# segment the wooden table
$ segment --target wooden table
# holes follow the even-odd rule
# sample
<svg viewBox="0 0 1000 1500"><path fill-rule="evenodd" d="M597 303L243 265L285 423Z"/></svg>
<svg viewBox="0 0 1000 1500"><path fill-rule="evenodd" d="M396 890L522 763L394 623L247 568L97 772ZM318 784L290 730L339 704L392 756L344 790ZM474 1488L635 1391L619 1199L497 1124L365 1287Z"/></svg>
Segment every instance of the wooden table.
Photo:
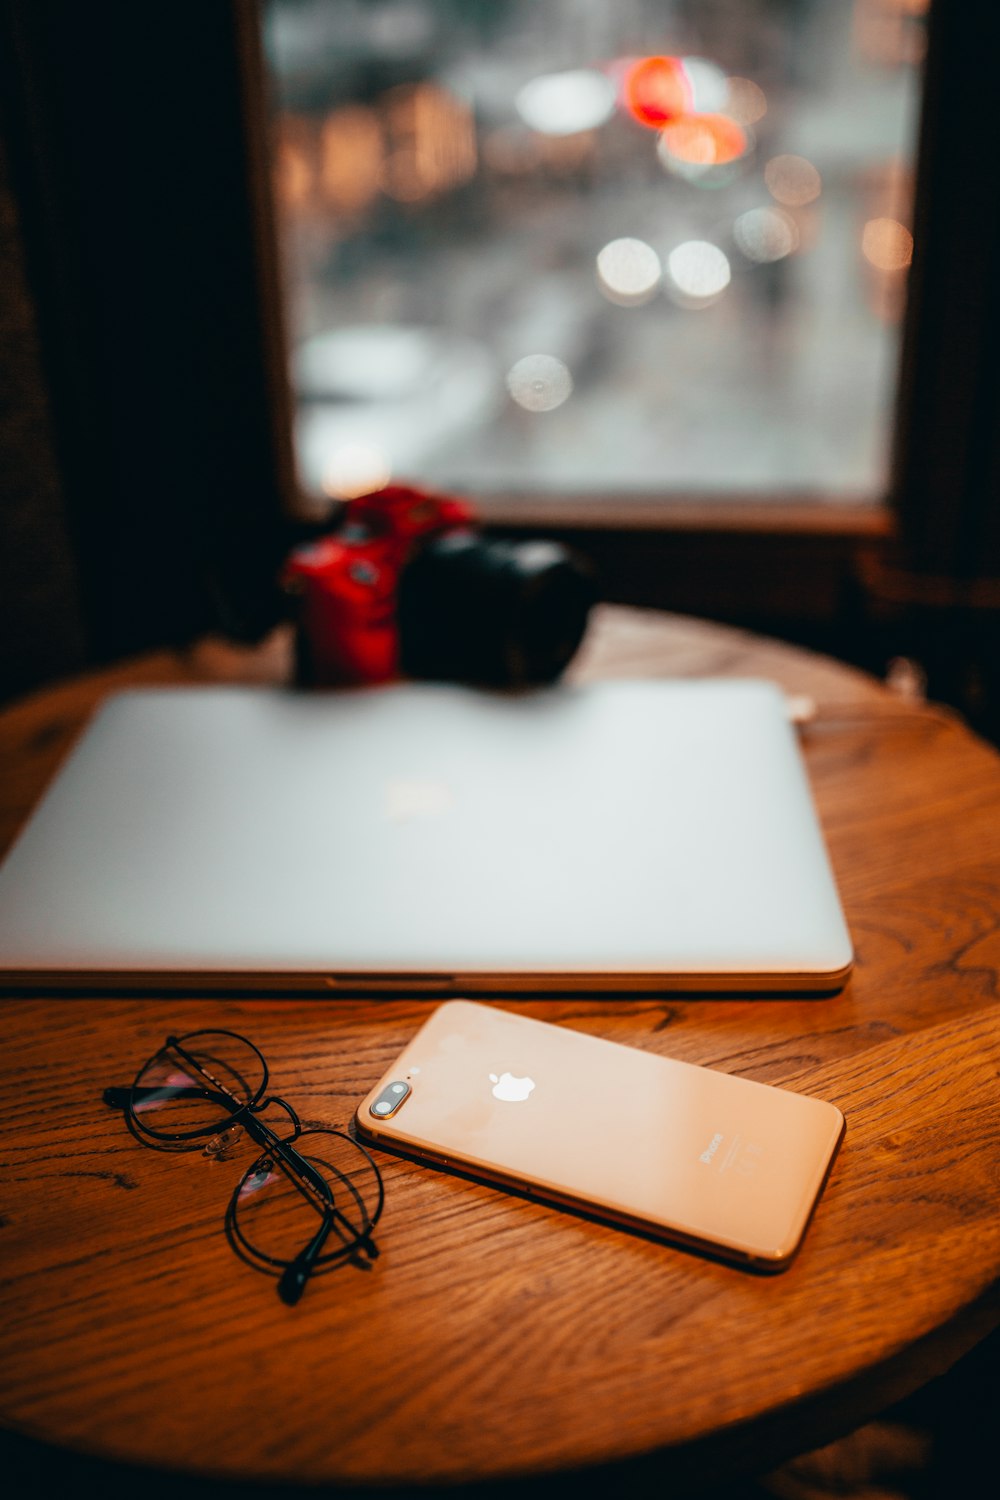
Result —
<svg viewBox="0 0 1000 1500"><path fill-rule="evenodd" d="M378 1265L367 1275L347 1267L315 1283L294 1310L228 1250L221 1220L239 1163L160 1155L139 1146L101 1100L105 1085L125 1081L171 1028L223 1025L249 1033L271 1061L273 1086L310 1117L341 1125L434 1003L414 1000L7 999L0 1008L3 1303L0 1309L0 1424L68 1448L193 1474L361 1485L501 1478L604 1465L668 1494L767 1466L846 1430L944 1369L1000 1322L1000 760L947 712L893 696L862 674L778 644L668 616L602 609L574 670L579 675L766 675L816 702L802 744L858 953L857 970L843 994L830 999L560 999L501 1003L606 1038L832 1099L846 1112L847 1137L800 1256L784 1275L767 1279L398 1159L383 1158L387 1193ZM0 714L4 835L9 839L97 698L120 683L282 675L288 669L286 640L251 654L209 644L183 657L164 654L47 691Z"/></svg>

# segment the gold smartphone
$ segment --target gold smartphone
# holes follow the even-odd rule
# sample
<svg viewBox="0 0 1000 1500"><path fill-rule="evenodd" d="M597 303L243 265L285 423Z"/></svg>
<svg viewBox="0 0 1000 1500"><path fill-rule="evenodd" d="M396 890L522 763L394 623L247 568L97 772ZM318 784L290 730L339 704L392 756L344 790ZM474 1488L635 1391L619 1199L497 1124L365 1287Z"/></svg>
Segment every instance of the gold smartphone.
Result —
<svg viewBox="0 0 1000 1500"><path fill-rule="evenodd" d="M373 1144L625 1225L759 1269L782 1270L798 1248L844 1132L844 1117L834 1105L815 1098L649 1053L481 1003L454 1001L442 1004L356 1109L359 1135Z"/></svg>

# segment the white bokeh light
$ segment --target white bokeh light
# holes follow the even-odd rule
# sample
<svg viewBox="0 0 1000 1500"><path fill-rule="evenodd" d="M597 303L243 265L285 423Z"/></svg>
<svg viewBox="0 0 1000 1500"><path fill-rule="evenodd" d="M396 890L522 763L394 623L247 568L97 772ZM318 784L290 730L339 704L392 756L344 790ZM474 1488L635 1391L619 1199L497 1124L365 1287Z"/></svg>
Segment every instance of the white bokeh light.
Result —
<svg viewBox="0 0 1000 1500"><path fill-rule="evenodd" d="M673 285L689 305L702 306L716 299L730 283L731 275L729 260L719 247L708 241L692 240L678 246L668 255L667 268Z"/></svg>
<svg viewBox="0 0 1000 1500"><path fill-rule="evenodd" d="M598 283L605 296L621 305L640 305L654 295L662 274L660 259L655 250L644 241L633 238L619 238L605 245L596 258Z"/></svg>
<svg viewBox="0 0 1000 1500"><path fill-rule="evenodd" d="M602 74L593 70L582 69L540 76L522 87L515 98L516 108L523 121L532 129L542 134L558 136L573 134L595 128L605 122L614 111L616 98L614 85Z"/></svg>
<svg viewBox="0 0 1000 1500"><path fill-rule="evenodd" d="M572 378L566 365L556 357L542 354L533 354L518 360L508 372L506 379L507 388L513 400L524 409L533 412L546 412L561 406L572 393L573 385Z"/></svg>
<svg viewBox="0 0 1000 1500"><path fill-rule="evenodd" d="M338 447L330 454L323 467L322 486L325 493L334 498L350 499L384 487L391 477L391 465L385 453L373 445L362 443L347 443Z"/></svg>
<svg viewBox="0 0 1000 1500"><path fill-rule="evenodd" d="M779 210L763 207L745 211L734 221L733 234L736 244L747 258L758 263L767 263L777 261L794 252L799 245L799 231L791 216Z"/></svg>
<svg viewBox="0 0 1000 1500"><path fill-rule="evenodd" d="M712 112L725 110L729 95L729 81L723 70L716 64L703 57L682 57L681 62L682 68L690 86L692 99L691 108L697 112Z"/></svg>

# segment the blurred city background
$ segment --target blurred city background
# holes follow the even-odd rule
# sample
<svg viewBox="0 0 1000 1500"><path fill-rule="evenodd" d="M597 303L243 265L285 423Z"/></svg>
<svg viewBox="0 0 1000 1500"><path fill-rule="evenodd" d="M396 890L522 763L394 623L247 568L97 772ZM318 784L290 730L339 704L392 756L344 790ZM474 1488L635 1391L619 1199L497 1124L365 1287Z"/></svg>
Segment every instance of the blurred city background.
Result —
<svg viewBox="0 0 1000 1500"><path fill-rule="evenodd" d="M610 505L629 496L774 499L786 494L833 503L880 497L886 483L906 273L911 258L910 205L926 0L266 0L265 26L274 115L274 171L285 269L299 468L307 490L345 499L395 479L470 493L572 494Z"/></svg>

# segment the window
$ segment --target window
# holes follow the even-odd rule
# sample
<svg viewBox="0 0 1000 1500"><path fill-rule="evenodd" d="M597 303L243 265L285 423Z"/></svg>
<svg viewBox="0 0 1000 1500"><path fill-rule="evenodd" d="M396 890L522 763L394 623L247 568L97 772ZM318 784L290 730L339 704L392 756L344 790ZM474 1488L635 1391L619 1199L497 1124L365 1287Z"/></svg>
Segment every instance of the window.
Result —
<svg viewBox="0 0 1000 1500"><path fill-rule="evenodd" d="M496 515L572 500L575 515L610 525L638 501L653 507L683 497L702 507L776 500L878 505L887 493L901 321L911 248L912 167L924 32L921 0L517 0L267 0L264 29L274 103L274 180L284 254L300 474L308 492L346 498L393 478L466 491Z"/></svg>

